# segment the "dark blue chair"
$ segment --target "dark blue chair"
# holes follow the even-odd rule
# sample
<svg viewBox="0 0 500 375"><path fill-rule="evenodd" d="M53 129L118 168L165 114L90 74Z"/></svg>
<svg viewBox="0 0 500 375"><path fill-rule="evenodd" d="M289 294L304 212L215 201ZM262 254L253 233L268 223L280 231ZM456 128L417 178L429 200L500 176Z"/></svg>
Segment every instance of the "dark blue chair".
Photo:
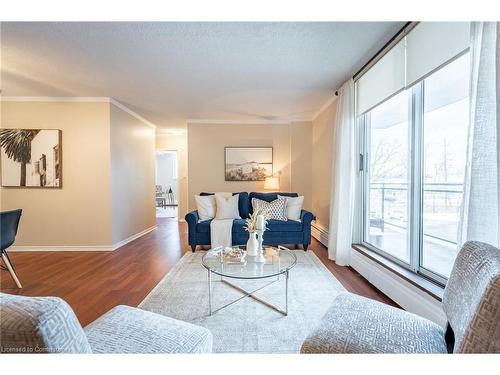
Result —
<svg viewBox="0 0 500 375"><path fill-rule="evenodd" d="M302 210L300 222L291 220L285 221L273 220L269 220L267 227L268 228L264 234L264 245L301 244L305 252L311 242L311 222L316 218L310 211ZM246 218L253 212L251 203L252 197L270 202L276 199L278 194L284 196L297 197L298 193L264 193L252 192L248 195L247 191L233 194L239 194L239 212L241 219L233 220L232 233L232 245L245 245L248 239L249 235L244 228ZM198 211L192 211L185 216L185 219L188 224L188 241L193 253L198 245L211 245L210 232L210 226L211 220L199 221ZM209 195L214 193L202 193L199 195Z"/></svg>
<svg viewBox="0 0 500 375"><path fill-rule="evenodd" d="M13 266L7 253L7 248L11 246L14 243L18 228L19 223L21 216L23 210L19 209L10 211L0 212L0 222L1 232L0 242L1 256L5 264L7 269L11 275L19 289L23 287L22 286L16 274Z"/></svg>

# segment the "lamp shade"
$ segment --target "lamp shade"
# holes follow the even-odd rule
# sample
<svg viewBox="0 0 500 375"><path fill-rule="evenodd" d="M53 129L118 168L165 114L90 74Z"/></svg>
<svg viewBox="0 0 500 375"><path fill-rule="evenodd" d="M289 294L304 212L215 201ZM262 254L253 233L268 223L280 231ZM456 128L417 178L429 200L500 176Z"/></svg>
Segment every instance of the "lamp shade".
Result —
<svg viewBox="0 0 500 375"><path fill-rule="evenodd" d="M264 189L267 190L279 190L280 188L279 182L279 178L277 177L266 177L264 185Z"/></svg>

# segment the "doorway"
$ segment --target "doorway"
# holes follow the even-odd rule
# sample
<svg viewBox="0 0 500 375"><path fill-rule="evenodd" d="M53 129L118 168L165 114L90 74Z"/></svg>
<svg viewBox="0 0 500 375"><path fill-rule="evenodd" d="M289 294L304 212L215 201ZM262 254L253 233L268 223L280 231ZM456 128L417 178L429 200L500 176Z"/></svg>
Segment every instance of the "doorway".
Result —
<svg viewBox="0 0 500 375"><path fill-rule="evenodd" d="M167 218L177 220L178 216L178 194L179 190L178 177L178 152L175 150L162 150L156 152L156 197L155 201L156 205L156 214L157 218Z"/></svg>

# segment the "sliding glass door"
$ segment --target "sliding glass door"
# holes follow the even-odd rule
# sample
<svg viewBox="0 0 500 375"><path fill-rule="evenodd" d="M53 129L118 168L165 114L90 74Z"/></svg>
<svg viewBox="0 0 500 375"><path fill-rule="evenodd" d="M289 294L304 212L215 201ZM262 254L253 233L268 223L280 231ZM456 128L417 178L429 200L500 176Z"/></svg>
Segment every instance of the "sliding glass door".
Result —
<svg viewBox="0 0 500 375"><path fill-rule="evenodd" d="M469 55L466 54L424 80L423 151L423 205L422 209L423 237L421 267L442 276L448 277L457 252L457 232L463 192L463 185L465 176L466 154L469 118Z"/></svg>
<svg viewBox="0 0 500 375"><path fill-rule="evenodd" d="M409 263L408 233L407 226L408 220L409 152L408 91L403 92L388 100L372 110L366 116L366 130L369 161L367 165L366 194L367 198L365 236L367 242L378 249L397 259Z"/></svg>
<svg viewBox="0 0 500 375"><path fill-rule="evenodd" d="M362 208L362 241L365 245L411 270L444 284L449 275L457 252L457 232L463 189L469 117L468 79L469 75L469 54L466 53L417 83L361 115L359 119L361 127L362 139L360 152L363 157L362 186L363 203Z"/></svg>

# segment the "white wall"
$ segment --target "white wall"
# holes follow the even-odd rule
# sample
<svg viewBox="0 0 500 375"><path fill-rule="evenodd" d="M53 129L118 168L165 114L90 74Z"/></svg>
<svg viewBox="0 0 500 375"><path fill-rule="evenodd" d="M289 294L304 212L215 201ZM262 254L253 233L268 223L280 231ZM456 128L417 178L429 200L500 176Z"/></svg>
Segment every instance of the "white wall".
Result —
<svg viewBox="0 0 500 375"><path fill-rule="evenodd" d="M173 152L169 152L165 153L157 152L156 157L156 185L161 185L164 191L168 191L169 187L171 187L176 200L179 201L178 178L173 178L178 176L178 163L176 163L177 155Z"/></svg>

